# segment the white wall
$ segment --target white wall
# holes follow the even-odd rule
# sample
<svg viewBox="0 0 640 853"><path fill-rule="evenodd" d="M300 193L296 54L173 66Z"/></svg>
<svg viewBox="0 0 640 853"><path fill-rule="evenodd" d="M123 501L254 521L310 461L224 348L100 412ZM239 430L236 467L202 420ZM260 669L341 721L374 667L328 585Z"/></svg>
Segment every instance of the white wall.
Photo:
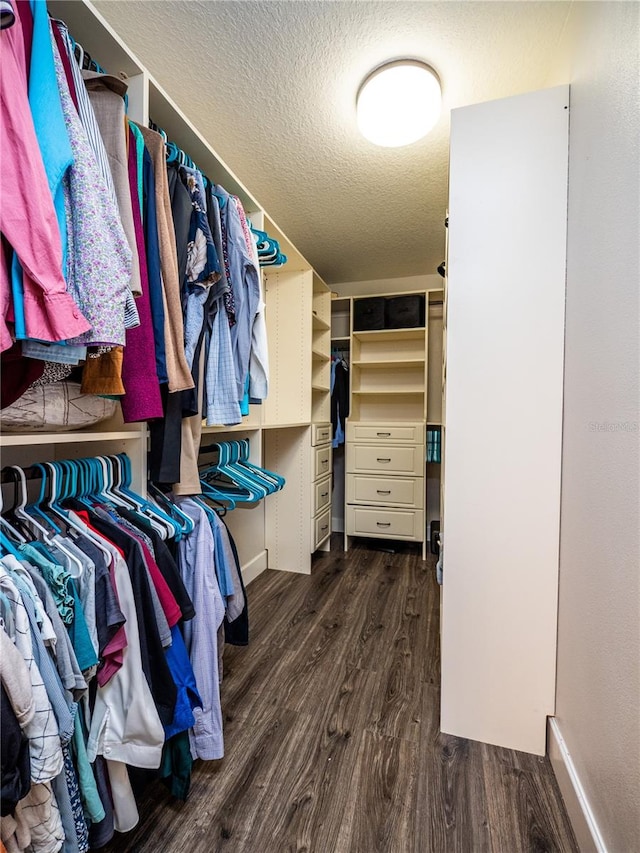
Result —
<svg viewBox="0 0 640 853"><path fill-rule="evenodd" d="M639 6L635 3L575 3L558 54L568 59L547 82L571 81L570 157L564 423L557 690L557 721L606 849L612 853L640 851L640 644L639 381L639 211L640 175ZM584 841L581 850L598 849Z"/></svg>

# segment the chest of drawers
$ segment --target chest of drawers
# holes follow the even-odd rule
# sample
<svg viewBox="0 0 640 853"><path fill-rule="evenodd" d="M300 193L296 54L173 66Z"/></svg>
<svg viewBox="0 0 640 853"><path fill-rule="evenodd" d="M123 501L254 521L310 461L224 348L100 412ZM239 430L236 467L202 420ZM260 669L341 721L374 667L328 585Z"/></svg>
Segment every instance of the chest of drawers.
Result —
<svg viewBox="0 0 640 853"><path fill-rule="evenodd" d="M425 423L392 423L348 422L346 437L346 493L345 544L348 549L350 537L363 537L422 542L425 549Z"/></svg>

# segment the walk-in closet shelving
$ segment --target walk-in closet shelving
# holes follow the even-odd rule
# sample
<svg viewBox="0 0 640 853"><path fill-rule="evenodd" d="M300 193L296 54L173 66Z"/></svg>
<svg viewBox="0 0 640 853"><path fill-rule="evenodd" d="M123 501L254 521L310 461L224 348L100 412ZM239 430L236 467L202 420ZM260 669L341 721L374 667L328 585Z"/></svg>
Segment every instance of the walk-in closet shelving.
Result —
<svg viewBox="0 0 640 853"><path fill-rule="evenodd" d="M262 269L270 362L269 396L262 405L251 405L248 417L236 427L214 426L203 428L202 445L229 437L250 439L251 460L282 474L288 482L283 490L262 502L227 513L227 520L238 545L245 580L250 580L266 567L299 572L310 572L310 554L317 542L311 479L312 437L311 424L329 420L330 331L330 290L197 129L198 116L187 118L178 105L180 92L167 93L88 0L49 0L50 13L66 22L72 35L106 71L127 81L129 117L145 125L151 120L188 154L208 177L239 197L252 224L277 239L288 260L285 266ZM142 491L146 482L147 428L138 424L128 428L116 419L113 424L99 425L96 430L24 436L8 435L2 437L3 464L17 463L30 464L34 461L124 451L132 457L134 486Z"/></svg>
<svg viewBox="0 0 640 853"><path fill-rule="evenodd" d="M359 329L355 319L358 300L372 298L364 295L334 298L332 306L332 352L348 351L350 366L350 413L346 431L345 488L345 548L349 548L352 535L422 542L425 557L430 523L439 517L439 465L426 460L426 426L439 428L441 418L442 290L433 290L375 294L388 308L387 301L404 297L418 312L412 325L400 329L380 318L379 328Z"/></svg>

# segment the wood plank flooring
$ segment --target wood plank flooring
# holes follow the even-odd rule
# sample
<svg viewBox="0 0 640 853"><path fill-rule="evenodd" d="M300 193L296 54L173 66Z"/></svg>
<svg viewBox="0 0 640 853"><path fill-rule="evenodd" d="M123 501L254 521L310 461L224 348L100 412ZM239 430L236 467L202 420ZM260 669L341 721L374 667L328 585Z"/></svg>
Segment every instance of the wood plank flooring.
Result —
<svg viewBox="0 0 640 853"><path fill-rule="evenodd" d="M548 760L439 734L439 596L432 559L423 564L414 545L399 545L395 554L377 550L374 543L361 542L346 556L336 536L331 552L316 556L311 577L267 570L249 586L251 641L249 648L226 647L222 696L226 756L222 762L196 763L189 800L184 805L172 799L160 783L152 784L140 805L141 823L129 835L118 835L107 849L112 853L422 853L573 853L578 849Z"/></svg>

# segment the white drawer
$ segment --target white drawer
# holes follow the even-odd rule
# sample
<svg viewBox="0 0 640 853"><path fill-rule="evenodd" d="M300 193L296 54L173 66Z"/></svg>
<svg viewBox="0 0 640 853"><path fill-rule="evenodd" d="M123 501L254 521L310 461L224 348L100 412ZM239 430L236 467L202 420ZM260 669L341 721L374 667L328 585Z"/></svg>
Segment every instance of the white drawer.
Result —
<svg viewBox="0 0 640 853"><path fill-rule="evenodd" d="M332 469L332 450L330 445L325 445L315 449L313 455L313 462L314 480L322 476L330 473Z"/></svg>
<svg viewBox="0 0 640 853"><path fill-rule="evenodd" d="M314 520L314 537L313 552L331 535L331 510L329 508Z"/></svg>
<svg viewBox="0 0 640 853"><path fill-rule="evenodd" d="M388 509L377 507L362 507L349 504L346 508L347 515L346 519L347 535L362 536L420 541L424 541L424 511L417 509L410 510Z"/></svg>
<svg viewBox="0 0 640 853"><path fill-rule="evenodd" d="M332 427L330 423L324 423L320 424L312 424L312 446L324 444L331 441L332 435Z"/></svg>
<svg viewBox="0 0 640 853"><path fill-rule="evenodd" d="M355 441L359 442L372 441L379 444L387 442L392 443L402 443L425 444L425 424L376 424L347 421L346 439L348 442Z"/></svg>
<svg viewBox="0 0 640 853"><path fill-rule="evenodd" d="M346 480L346 498L348 503L371 504L384 504L394 506L401 506L422 509L424 505L424 478L390 477L386 478L368 475L348 474Z"/></svg>
<svg viewBox="0 0 640 853"><path fill-rule="evenodd" d="M410 445L406 446L363 444L347 444L347 471L351 473L400 474L419 476L424 476L424 445L414 446Z"/></svg>
<svg viewBox="0 0 640 853"><path fill-rule="evenodd" d="M314 507L313 514L314 516L328 505L331 503L331 478L327 477L315 484L314 493Z"/></svg>

